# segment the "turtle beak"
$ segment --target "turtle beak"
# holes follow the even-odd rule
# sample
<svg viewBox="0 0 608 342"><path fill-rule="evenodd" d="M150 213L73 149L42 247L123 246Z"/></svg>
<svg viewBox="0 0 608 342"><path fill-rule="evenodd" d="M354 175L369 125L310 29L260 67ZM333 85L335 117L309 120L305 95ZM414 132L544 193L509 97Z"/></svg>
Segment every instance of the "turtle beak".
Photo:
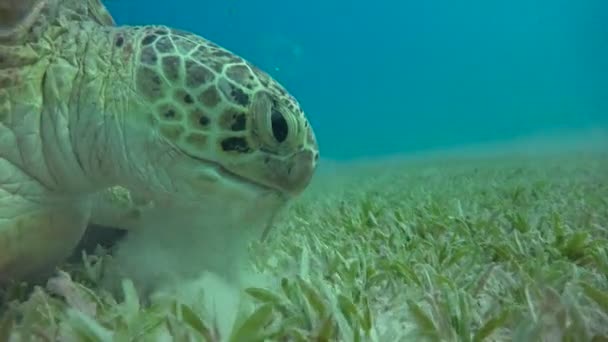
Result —
<svg viewBox="0 0 608 342"><path fill-rule="evenodd" d="M313 152L309 150L304 150L294 155L291 159L291 167L278 174L278 180L285 192L292 196L296 196L303 192L304 189L309 185L316 168L315 157Z"/></svg>

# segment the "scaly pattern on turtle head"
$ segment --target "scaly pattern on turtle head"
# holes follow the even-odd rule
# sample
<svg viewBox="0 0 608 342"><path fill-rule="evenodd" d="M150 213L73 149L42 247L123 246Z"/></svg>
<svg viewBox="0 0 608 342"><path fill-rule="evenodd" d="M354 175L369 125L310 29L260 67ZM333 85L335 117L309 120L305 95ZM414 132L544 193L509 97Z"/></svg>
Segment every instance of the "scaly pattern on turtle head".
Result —
<svg viewBox="0 0 608 342"><path fill-rule="evenodd" d="M207 167L212 167L216 175L274 190L289 195L299 194L308 184L313 173L319 154L314 134L298 102L274 79L245 60L205 39L190 33L159 26L144 27L135 36L133 56L135 64L133 77L136 91L148 117L145 121L171 146L181 154ZM124 46L125 37L117 33L114 44L119 47ZM210 178L208 174L200 179Z"/></svg>

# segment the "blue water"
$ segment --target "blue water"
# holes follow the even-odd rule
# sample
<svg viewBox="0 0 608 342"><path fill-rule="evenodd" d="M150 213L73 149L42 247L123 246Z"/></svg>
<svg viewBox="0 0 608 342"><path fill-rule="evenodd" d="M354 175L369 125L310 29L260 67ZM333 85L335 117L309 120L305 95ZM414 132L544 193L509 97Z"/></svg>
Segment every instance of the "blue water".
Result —
<svg viewBox="0 0 608 342"><path fill-rule="evenodd" d="M514 138L557 129L574 130L608 125L608 0L511 0L507 1L469 0L395 0L375 1L347 0L311 0L307 1L249 0L107 0L107 5L118 24L164 24L195 32L239 54L270 73L290 90L301 102L317 133L323 157L338 159L400 153Z"/></svg>

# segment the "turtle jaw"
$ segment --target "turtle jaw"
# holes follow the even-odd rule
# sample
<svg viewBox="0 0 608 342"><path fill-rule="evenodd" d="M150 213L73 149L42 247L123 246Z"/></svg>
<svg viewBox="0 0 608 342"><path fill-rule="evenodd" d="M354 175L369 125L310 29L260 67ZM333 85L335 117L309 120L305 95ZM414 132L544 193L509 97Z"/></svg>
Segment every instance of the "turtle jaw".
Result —
<svg viewBox="0 0 608 342"><path fill-rule="evenodd" d="M162 165L156 164L156 176L144 180L137 192L143 192L144 196L153 199L162 206L171 207L187 207L196 206L208 209L213 208L217 211L225 211L236 206L247 207L256 204L260 210L273 211L289 200L289 196L281 189L268 185L237 173L219 162L189 155L181 151L177 152L171 160L165 160Z"/></svg>
<svg viewBox="0 0 608 342"><path fill-rule="evenodd" d="M260 167L255 167L256 163L250 166L244 165L227 165L225 166L220 163L198 157L187 155L201 164L202 171L198 179L209 182L216 183L221 179L225 182L241 186L262 194L271 193L286 200L300 195L308 185L311 180L316 167L314 159L314 152L307 150L303 150L284 159L269 157L263 158L266 162ZM208 170L213 170L212 174Z"/></svg>
<svg viewBox="0 0 608 342"><path fill-rule="evenodd" d="M293 198L298 196L306 189L310 182L316 169L315 156L314 152L310 150L304 149L286 157L271 156L265 158L266 161L263 166L249 170L241 168L237 168L232 172L242 175L251 179L257 179L258 183L270 188L275 189L287 198Z"/></svg>
<svg viewBox="0 0 608 342"><path fill-rule="evenodd" d="M271 193L281 197L285 197L285 193L284 190L275 186L254 180L242 175L227 168L220 163L198 157L192 156L188 156L201 164L199 168L200 172L198 179L204 182L218 183L222 181L235 184L236 186L240 186L262 194Z"/></svg>

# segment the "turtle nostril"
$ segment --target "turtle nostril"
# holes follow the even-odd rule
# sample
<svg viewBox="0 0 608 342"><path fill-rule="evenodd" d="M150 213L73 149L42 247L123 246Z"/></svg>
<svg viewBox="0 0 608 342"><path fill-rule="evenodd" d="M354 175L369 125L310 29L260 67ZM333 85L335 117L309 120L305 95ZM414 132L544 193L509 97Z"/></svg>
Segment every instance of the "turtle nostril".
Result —
<svg viewBox="0 0 608 342"><path fill-rule="evenodd" d="M279 110L273 109L271 115L272 132L275 139L280 143L284 142L287 138L289 131L288 125L286 120L284 116Z"/></svg>

